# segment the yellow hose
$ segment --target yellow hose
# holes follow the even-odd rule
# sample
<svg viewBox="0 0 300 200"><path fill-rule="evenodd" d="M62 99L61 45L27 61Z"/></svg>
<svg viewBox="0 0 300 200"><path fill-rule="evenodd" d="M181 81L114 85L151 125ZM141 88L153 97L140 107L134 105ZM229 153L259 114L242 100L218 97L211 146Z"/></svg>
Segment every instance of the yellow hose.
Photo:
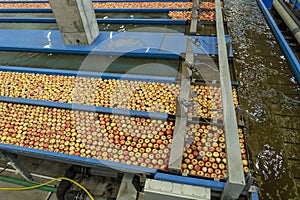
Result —
<svg viewBox="0 0 300 200"><path fill-rule="evenodd" d="M41 184L27 187L15 188L0 188L0 192L1 190L4 191L21 191L35 189L49 184L60 180L66 180L70 182L71 182L76 185L80 188L88 195L91 200L95 200L94 199L90 192L83 186L77 182L71 179L64 177L59 177L57 178L56 178Z"/></svg>

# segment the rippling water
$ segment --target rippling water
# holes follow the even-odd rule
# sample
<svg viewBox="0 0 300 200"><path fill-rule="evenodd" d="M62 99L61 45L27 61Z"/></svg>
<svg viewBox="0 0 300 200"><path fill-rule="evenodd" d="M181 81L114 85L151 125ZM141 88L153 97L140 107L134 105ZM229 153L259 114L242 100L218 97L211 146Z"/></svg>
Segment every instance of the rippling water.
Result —
<svg viewBox="0 0 300 200"><path fill-rule="evenodd" d="M288 65L260 10L257 5L255 0L232 0L226 2L226 12L235 53L237 79L240 83L239 92L239 97L245 113L247 128L247 141L252 167L255 171L256 183L259 187L260 191L260 196L262 200L272 199L276 200L283 199L300 199L300 198L292 178L292 173L288 166L284 144L281 136L277 129L274 113L289 112L299 112L300 98L300 90L299 85L297 85Z"/></svg>

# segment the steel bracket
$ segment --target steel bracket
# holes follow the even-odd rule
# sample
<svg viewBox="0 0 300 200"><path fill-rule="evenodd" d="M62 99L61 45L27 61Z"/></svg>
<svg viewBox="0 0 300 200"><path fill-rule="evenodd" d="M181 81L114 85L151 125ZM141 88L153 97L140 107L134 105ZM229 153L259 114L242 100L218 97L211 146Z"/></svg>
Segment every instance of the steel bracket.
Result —
<svg viewBox="0 0 300 200"><path fill-rule="evenodd" d="M16 171L16 173L21 175L24 179L28 181L32 181L33 179L33 177L31 175L25 168L22 164L17 158L18 157L14 154L9 153L5 152L1 152L0 155L1 157L1 154L5 156L5 157L10 161L6 164L12 166Z"/></svg>

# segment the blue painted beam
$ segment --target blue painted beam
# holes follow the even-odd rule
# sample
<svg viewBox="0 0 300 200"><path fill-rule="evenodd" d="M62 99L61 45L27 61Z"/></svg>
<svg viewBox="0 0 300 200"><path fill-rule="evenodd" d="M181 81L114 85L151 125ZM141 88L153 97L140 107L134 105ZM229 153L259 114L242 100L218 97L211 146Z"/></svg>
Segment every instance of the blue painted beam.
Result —
<svg viewBox="0 0 300 200"><path fill-rule="evenodd" d="M255 191L253 192L251 192L251 200L259 200L258 189L255 185L254 188Z"/></svg>
<svg viewBox="0 0 300 200"><path fill-rule="evenodd" d="M191 9L187 8L95 8L95 12L98 13L167 13L170 11L188 11Z"/></svg>
<svg viewBox="0 0 300 200"><path fill-rule="evenodd" d="M0 71L18 72L27 73L34 73L50 75L72 76L84 77L91 78L114 79L119 80L142 81L147 82L154 82L167 83L171 84L174 83L175 79L174 77L154 76L137 75L129 74L105 73L99 72L76 71L74 70L58 70L54 69L38 68L20 67L16 66L0 66Z"/></svg>
<svg viewBox="0 0 300 200"><path fill-rule="evenodd" d="M170 11L186 11L191 10L188 8L98 8L94 9L96 13L167 13ZM0 8L0 13L52 13L52 9L48 8L4 8Z"/></svg>
<svg viewBox="0 0 300 200"><path fill-rule="evenodd" d="M36 52L59 53L86 54L90 54L116 56L124 56L150 58L179 59L180 56L185 53L186 49L187 36L180 33L160 33L138 32L101 32L94 42L89 46L65 46L61 35L58 30L12 30L0 29L0 50L9 51L25 51ZM192 44L193 52L200 55L217 55L218 53L216 36L189 36L195 40L195 44ZM229 36L226 36L226 42L230 42L230 49L229 56L233 55Z"/></svg>
<svg viewBox="0 0 300 200"><path fill-rule="evenodd" d="M46 8L41 8L37 9L33 8L15 8L17 9L13 8L0 8L0 13L52 13L52 9Z"/></svg>
<svg viewBox="0 0 300 200"><path fill-rule="evenodd" d="M102 19L98 18L97 21L99 23L119 24L149 24L168 25L185 25L187 24L187 20L183 20L163 19L132 19L114 18ZM56 19L54 18L27 18L7 17L1 17L0 20L1 23L56 23Z"/></svg>
<svg viewBox="0 0 300 200"><path fill-rule="evenodd" d="M164 19L124 19L120 18L118 19L116 18L100 19L98 17L97 21L98 23L102 23L119 24L149 24L166 25L186 25L188 21L189 20L182 20Z"/></svg>
<svg viewBox="0 0 300 200"><path fill-rule="evenodd" d="M157 172L154 177L154 179L158 180L169 181L169 182L185 184L203 187L210 188L219 191L223 190L223 189L225 186L225 182L222 182L204 179L188 177L184 177L182 176L169 174Z"/></svg>
<svg viewBox="0 0 300 200"><path fill-rule="evenodd" d="M287 59L290 64L293 71L298 82L299 84L300 82L300 66L299 62L282 34L272 17L265 5L263 1L264 0L257 0L258 4L265 16L270 27L279 43L279 44L285 55Z"/></svg>
<svg viewBox="0 0 300 200"><path fill-rule="evenodd" d="M168 114L163 113L149 112L132 110L128 110L115 108L102 107L96 106L91 106L78 104L74 104L58 102L47 101L43 100L39 100L20 98L16 98L10 97L0 96L0 101L4 102L22 104L32 105L39 106L50 107L64 109L75 110L91 112L104 113L120 115L134 116L139 117L149 118L162 119L166 119L168 118Z"/></svg>
<svg viewBox="0 0 300 200"><path fill-rule="evenodd" d="M154 173L158 170L144 167L125 164L120 163L118 162L114 162L83 157L66 154L59 153L48 151L24 147L5 144L0 143L0 150L12 153L14 153L27 156L40 158L42 159L46 159L63 162L64 163L68 163L85 166L95 168L104 167L108 167L113 169L114 170L116 169L121 171L135 173Z"/></svg>
<svg viewBox="0 0 300 200"><path fill-rule="evenodd" d="M300 9L300 1L298 0L290 0L293 4L295 4L296 7L299 11Z"/></svg>

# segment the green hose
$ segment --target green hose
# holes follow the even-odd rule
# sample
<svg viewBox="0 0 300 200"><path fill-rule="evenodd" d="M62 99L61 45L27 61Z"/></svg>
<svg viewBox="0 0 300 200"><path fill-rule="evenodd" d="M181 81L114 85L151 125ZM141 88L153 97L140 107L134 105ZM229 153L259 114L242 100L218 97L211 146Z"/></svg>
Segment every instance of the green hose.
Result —
<svg viewBox="0 0 300 200"><path fill-rule="evenodd" d="M0 176L0 181L2 181L15 184L25 186L32 186L39 185L39 183L30 182L17 179L3 176ZM43 186L36 189L57 193L55 192L57 192L57 188L56 188L49 186Z"/></svg>

